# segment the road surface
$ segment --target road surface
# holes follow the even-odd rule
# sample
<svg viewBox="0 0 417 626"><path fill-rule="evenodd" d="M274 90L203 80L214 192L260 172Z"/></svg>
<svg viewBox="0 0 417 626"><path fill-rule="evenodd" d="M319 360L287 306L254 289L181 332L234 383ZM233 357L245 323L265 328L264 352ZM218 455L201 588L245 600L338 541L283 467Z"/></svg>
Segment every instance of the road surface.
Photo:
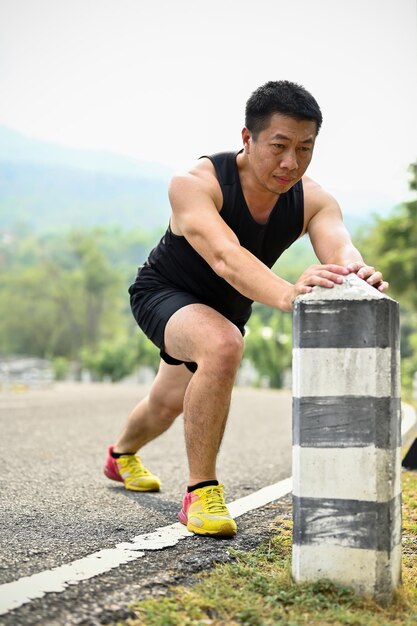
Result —
<svg viewBox="0 0 417 626"><path fill-rule="evenodd" d="M49 389L16 393L0 391L0 424L3 462L0 473L0 585L72 562L100 550L130 541L136 536L176 522L187 476L181 416L168 432L143 450L142 459L163 481L162 491L156 495L127 492L122 485L106 479L102 472L107 446L116 438L131 408L148 391L144 386L103 384L81 385L62 384ZM238 519L239 533L236 539L222 540L190 537L171 548L147 554L142 558L70 587L61 593L50 593L0 617L0 624L6 626L81 624L85 626L115 622L132 616L127 604L133 600L163 592L171 582L188 580L195 572L206 568L214 561L229 560L228 547L251 549L270 532L270 523L286 503L278 501L246 514ZM227 501L234 501L291 475L291 396L286 392L235 388L230 416L218 462L219 478L225 484Z"/></svg>

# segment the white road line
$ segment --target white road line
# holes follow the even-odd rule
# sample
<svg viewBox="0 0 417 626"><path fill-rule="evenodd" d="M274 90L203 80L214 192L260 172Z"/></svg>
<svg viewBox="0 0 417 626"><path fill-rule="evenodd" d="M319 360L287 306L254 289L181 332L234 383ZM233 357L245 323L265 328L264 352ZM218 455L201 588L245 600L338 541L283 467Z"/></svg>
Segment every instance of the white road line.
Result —
<svg viewBox="0 0 417 626"><path fill-rule="evenodd" d="M0 615L5 614L37 598L42 598L46 593L53 592L57 593L62 592L70 585L74 585L81 581L89 579L115 568L122 564L132 561L144 556L146 550L159 550L176 545L178 541L192 535L181 522L159 528L154 532L134 537L130 543L121 543L110 549L104 549L67 564L26 577L22 577L16 581L0 585ZM292 478L288 478L228 504L231 515L236 518L250 511L265 505L290 493L292 489Z"/></svg>

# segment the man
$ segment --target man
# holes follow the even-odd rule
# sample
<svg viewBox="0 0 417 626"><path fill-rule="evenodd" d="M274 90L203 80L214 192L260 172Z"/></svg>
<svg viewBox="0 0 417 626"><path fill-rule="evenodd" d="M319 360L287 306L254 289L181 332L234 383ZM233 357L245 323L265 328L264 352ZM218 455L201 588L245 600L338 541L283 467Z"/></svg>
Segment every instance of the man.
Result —
<svg viewBox="0 0 417 626"><path fill-rule="evenodd" d="M267 82L253 93L247 103L245 125L242 132L243 148L239 153L224 153L201 158L191 171L173 178L169 190L172 213L168 230L139 272L136 281L130 288L132 310L140 327L161 350L161 365L149 394L133 410L117 443L110 447L104 472L109 478L123 482L127 489L142 491L160 490L160 480L143 467L135 452L166 430L180 413L184 414L186 447L189 466L188 487L178 519L196 534L233 536L237 528L226 507L223 490L216 477L216 458L225 428L234 381L242 357L244 327L250 315L252 300L289 312L295 298L317 286L331 288L352 271L382 292L388 287L380 272L365 264L344 226L337 201L306 175L322 120L321 111L316 101L303 87L287 81ZM285 249L307 231L320 264L306 269L294 285L284 280L270 269Z"/></svg>

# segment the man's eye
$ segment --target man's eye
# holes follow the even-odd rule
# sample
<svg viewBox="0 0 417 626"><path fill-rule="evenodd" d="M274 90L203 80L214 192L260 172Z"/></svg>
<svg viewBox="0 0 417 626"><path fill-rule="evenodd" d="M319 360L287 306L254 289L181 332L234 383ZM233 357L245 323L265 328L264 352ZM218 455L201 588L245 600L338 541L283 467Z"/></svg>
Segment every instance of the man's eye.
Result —
<svg viewBox="0 0 417 626"><path fill-rule="evenodd" d="M283 149L286 147L282 144L273 144L275 148L279 149Z"/></svg>
<svg viewBox="0 0 417 626"><path fill-rule="evenodd" d="M302 146L298 149L302 152L305 152L306 153L311 151L311 148L308 146Z"/></svg>

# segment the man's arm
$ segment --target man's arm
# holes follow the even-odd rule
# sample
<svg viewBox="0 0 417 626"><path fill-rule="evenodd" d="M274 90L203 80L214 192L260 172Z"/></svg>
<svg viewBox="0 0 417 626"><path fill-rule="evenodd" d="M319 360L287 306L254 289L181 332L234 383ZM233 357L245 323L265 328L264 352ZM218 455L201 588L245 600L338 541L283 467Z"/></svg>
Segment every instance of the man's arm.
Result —
<svg viewBox="0 0 417 626"><path fill-rule="evenodd" d="M307 219L306 228L316 255L321 263L327 264L332 263L344 266L351 272L357 273L357 275L382 292L388 288L388 283L383 280L382 274L373 267L366 264L360 252L353 244L349 233L344 225L340 208L336 200L310 179L304 181L305 197L305 206Z"/></svg>
<svg viewBox="0 0 417 626"><path fill-rule="evenodd" d="M241 246L236 236L219 215L222 200L219 186L210 164L198 167L188 174L174 177L170 185L169 194L172 209L171 228L175 234L185 236L194 249L203 257L216 273L241 293L252 300L286 311L291 310L293 300L297 295L309 292L314 285L331 287L336 283L342 281L342 275L349 273L346 269L334 264L316 265L307 276L303 276L294 285L279 277L251 253Z"/></svg>

